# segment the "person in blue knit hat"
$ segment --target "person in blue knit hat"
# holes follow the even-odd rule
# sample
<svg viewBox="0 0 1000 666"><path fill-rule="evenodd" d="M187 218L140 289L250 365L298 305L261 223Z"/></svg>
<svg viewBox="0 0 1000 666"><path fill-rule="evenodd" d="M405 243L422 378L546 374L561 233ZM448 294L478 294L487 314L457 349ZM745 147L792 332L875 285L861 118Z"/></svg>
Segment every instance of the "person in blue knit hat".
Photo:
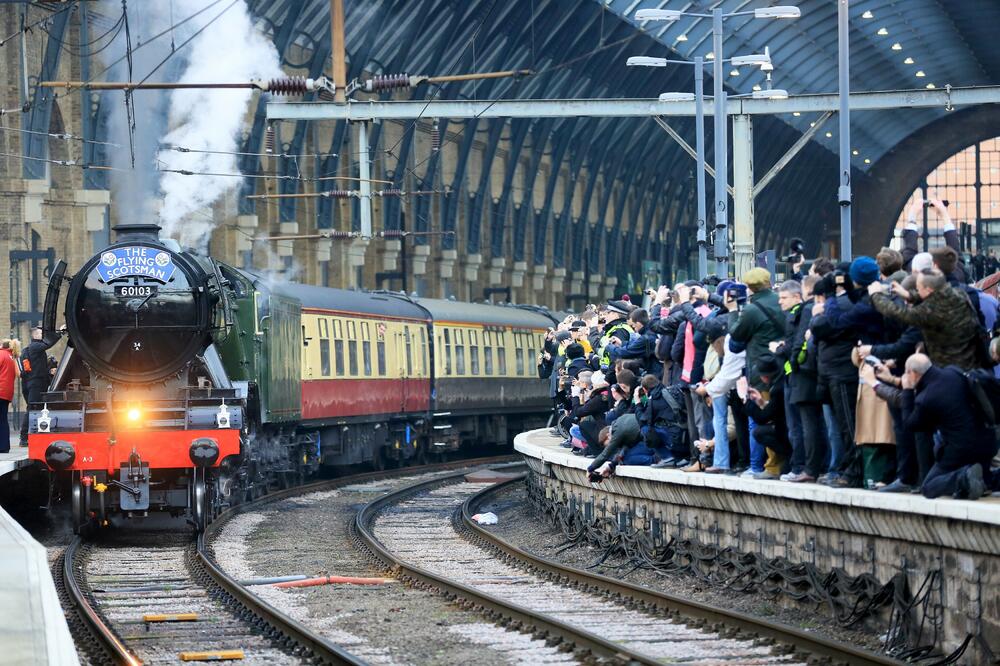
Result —
<svg viewBox="0 0 1000 666"><path fill-rule="evenodd" d="M878 264L873 258L866 256L862 256L857 258L851 263L849 273L852 282L858 287L866 287L870 284L879 280L880 276L880 272Z"/></svg>

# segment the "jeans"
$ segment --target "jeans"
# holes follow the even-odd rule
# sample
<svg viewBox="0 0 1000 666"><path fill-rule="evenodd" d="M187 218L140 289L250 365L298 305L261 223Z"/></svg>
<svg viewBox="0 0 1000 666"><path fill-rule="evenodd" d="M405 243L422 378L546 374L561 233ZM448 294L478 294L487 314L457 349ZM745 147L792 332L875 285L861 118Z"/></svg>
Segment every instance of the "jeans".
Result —
<svg viewBox="0 0 1000 666"><path fill-rule="evenodd" d="M828 458L825 462L825 467L821 473L836 470L836 464L841 457L844 446L833 410L831 404L823 404L823 415L829 443L830 445Z"/></svg>
<svg viewBox="0 0 1000 666"><path fill-rule="evenodd" d="M653 458L654 452L645 442L641 441L630 447L625 451L622 462L623 465L635 465L644 466L652 465L654 460Z"/></svg>
<svg viewBox="0 0 1000 666"><path fill-rule="evenodd" d="M713 467L730 470L730 453L727 428L728 422L728 395L723 395L713 399L712 403L713 417L714 442Z"/></svg>
<svg viewBox="0 0 1000 666"><path fill-rule="evenodd" d="M9 411L10 401L0 398L0 439L0 453L5 453L9 452L10 438L10 433L8 415Z"/></svg>
<svg viewBox="0 0 1000 666"><path fill-rule="evenodd" d="M750 465L750 470L755 473L760 473L764 471L764 467L767 456L767 452L764 446L757 441L754 434L757 425L753 418L749 416Z"/></svg>
<svg viewBox="0 0 1000 666"><path fill-rule="evenodd" d="M745 410L745 404L734 389L728 395L728 403L733 416L736 433L735 446L730 448L730 468L744 468L749 466L750 453L749 444L749 420Z"/></svg>
<svg viewBox="0 0 1000 666"><path fill-rule="evenodd" d="M830 461L830 449L822 406L818 403L801 403L796 405L802 425L804 450L804 462L801 470L816 478L828 470ZM793 454L793 472L794 468L794 452Z"/></svg>
<svg viewBox="0 0 1000 666"><path fill-rule="evenodd" d="M830 389L834 410L845 446L836 469L838 473L853 484L860 484L863 476L863 459L859 448L854 445L857 403L858 384L856 380L838 381L830 382Z"/></svg>
<svg viewBox="0 0 1000 666"><path fill-rule="evenodd" d="M798 406L792 403L790 387L786 387L784 394L784 405L792 450L790 458L791 472L798 473L802 471L805 461L804 438L803 426Z"/></svg>

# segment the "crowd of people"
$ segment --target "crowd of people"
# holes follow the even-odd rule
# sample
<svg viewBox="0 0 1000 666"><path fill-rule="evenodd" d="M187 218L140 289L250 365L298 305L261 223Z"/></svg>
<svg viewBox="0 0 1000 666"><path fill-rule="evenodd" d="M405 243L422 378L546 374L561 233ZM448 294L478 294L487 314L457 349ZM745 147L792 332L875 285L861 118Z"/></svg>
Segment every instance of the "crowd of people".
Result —
<svg viewBox="0 0 1000 666"><path fill-rule="evenodd" d="M747 271L740 280L693 280L648 291L645 308L624 297L568 317L548 334L539 361L539 376L549 379L554 408L552 429L575 454L593 459L588 469L592 481L602 481L621 464L832 486L975 499L1000 489L1000 470L994 469L1000 408L1000 337L992 336L998 324L998 300L970 285L971 277L957 251L957 232L946 224L946 246L918 253L916 225L904 232L902 252L885 247L874 257L864 256L839 264L825 257L794 264L792 278L773 285L770 271L760 267ZM942 201L931 201L939 215L948 216Z"/></svg>

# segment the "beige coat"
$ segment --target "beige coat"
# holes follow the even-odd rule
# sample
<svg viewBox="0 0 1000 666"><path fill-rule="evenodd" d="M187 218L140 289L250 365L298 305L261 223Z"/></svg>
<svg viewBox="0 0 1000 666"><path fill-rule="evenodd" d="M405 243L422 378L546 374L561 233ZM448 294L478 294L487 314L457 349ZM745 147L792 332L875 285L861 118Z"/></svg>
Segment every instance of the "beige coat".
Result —
<svg viewBox="0 0 1000 666"><path fill-rule="evenodd" d="M855 443L859 445L866 444L889 444L896 445L894 427L888 404L876 395L873 388L859 380L859 385L856 406ZM856 347L852 352L852 360L857 367L861 364Z"/></svg>

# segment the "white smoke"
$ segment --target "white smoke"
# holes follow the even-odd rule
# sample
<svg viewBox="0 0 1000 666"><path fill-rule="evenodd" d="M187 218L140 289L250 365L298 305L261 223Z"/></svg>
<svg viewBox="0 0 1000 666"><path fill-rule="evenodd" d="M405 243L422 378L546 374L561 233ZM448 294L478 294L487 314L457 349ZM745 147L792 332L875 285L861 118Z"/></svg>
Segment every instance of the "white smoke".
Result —
<svg viewBox="0 0 1000 666"><path fill-rule="evenodd" d="M231 153L237 151L241 128L246 121L247 106L254 94L250 89L194 89L172 91L169 96L169 132L163 139L164 144L214 152L179 152L167 147L160 151L157 158L160 168L205 173L228 174L238 173L238 160ZM186 66L178 82L241 82L282 76L278 55L272 42L254 27L245 0L239 0L223 12L205 12L216 19L186 47ZM165 235L178 239L185 246L205 248L214 225L203 218L194 218L192 213L210 206L225 194L240 185L240 179L226 176L193 176L165 172L160 183L164 198L159 220ZM204 0L181 0L175 4L175 13L192 13L204 6Z"/></svg>
<svg viewBox="0 0 1000 666"><path fill-rule="evenodd" d="M112 166L125 170L111 172L113 199L119 219L137 221L157 215L165 237L175 238L183 245L205 250L215 223L207 218L204 211L241 184L240 177L187 175L163 172L164 168L203 173L238 174L238 160L232 153L239 150L240 133L246 121L247 107L255 93L250 89L194 89L169 91L135 90L131 105L136 129L131 133L121 93L107 94L102 104L110 140L125 147L111 153ZM254 27L246 0L226 0L208 5L205 0L129 3L132 56L132 81L140 81L157 67L149 82L232 83L282 76L279 57L272 42ZM108 65L120 59L102 79L125 80L127 73L124 59L126 44L123 30L101 56ZM101 4L104 15L118 16L122 5L112 0ZM216 153L174 151L173 146ZM134 153L134 169L128 147L131 142ZM168 34L151 39L165 30Z"/></svg>

